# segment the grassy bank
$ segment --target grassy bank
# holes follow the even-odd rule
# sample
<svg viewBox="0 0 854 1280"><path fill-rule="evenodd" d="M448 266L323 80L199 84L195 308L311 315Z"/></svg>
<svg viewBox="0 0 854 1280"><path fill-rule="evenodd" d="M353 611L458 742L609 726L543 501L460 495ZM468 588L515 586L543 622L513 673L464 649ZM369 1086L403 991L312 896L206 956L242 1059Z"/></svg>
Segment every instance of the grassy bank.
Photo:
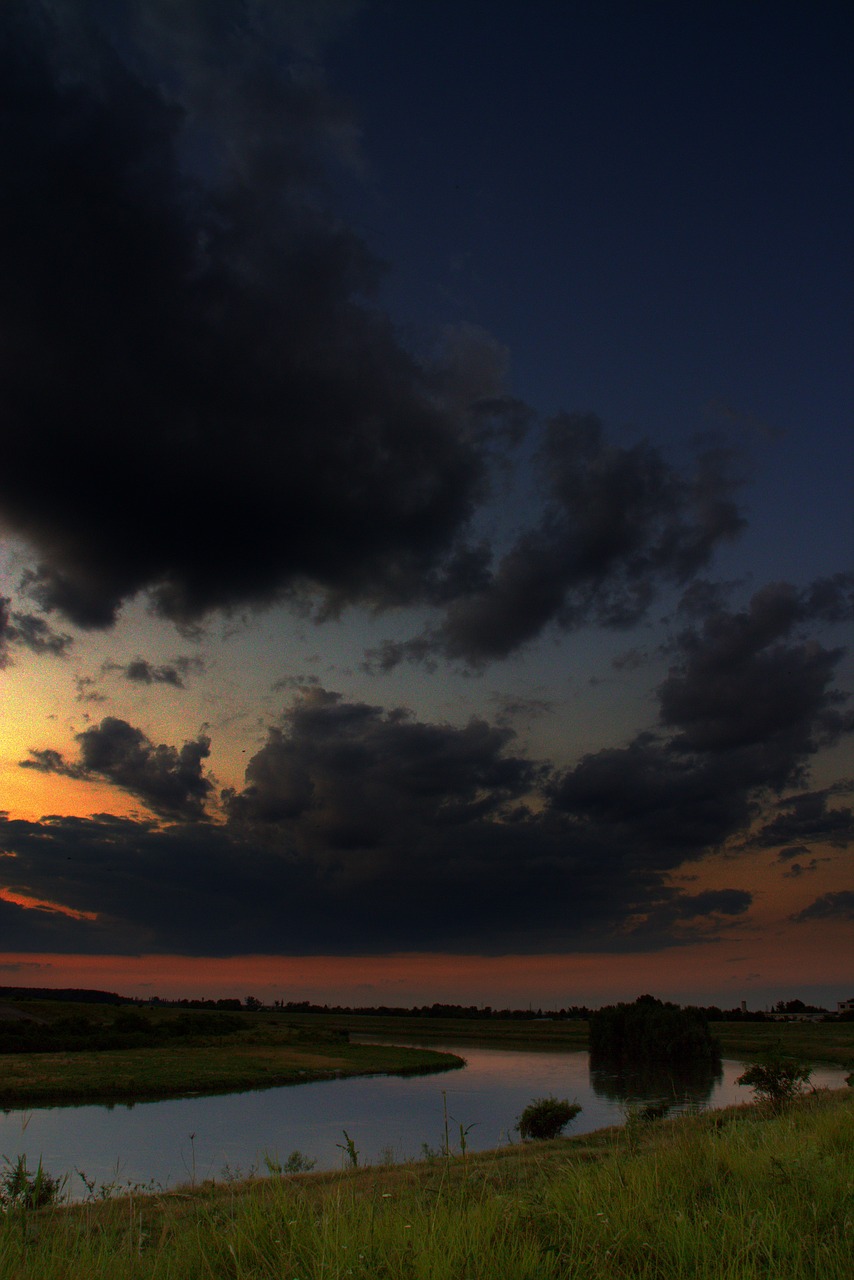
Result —
<svg viewBox="0 0 854 1280"><path fill-rule="evenodd" d="M163 1010L146 1016L151 1026L129 1031L114 1008L90 1006L82 1020L78 1006L49 1008L46 1001L38 1010L50 1020L46 1034L65 1047L55 1051L0 1053L0 1105L4 1108L53 1104L133 1100L272 1087L340 1076L380 1073L411 1074L460 1067L462 1059L428 1049L411 1049L385 1045L350 1044L338 1029L294 1026L285 1018L260 1014L217 1014L225 1021L226 1033L203 1015L196 1020L177 1010ZM85 1049L87 1039L97 1046L118 1036L133 1047Z"/></svg>
<svg viewBox="0 0 854 1280"><path fill-rule="evenodd" d="M851 1273L854 1164L854 1096L849 1092L811 1095L777 1118L750 1107L656 1123L632 1123L625 1129L428 1163L203 1187L170 1194L126 1197L67 1208L8 1213L0 1221L0 1275L25 1280L388 1280L682 1280L816 1280L846 1280Z"/></svg>
<svg viewBox="0 0 854 1280"><path fill-rule="evenodd" d="M0 1056L0 1105L4 1108L54 1104L147 1099L195 1094L209 1094L272 1087L334 1077L381 1073L410 1074L444 1070L462 1065L460 1060L434 1050L343 1044L334 1050L229 1044L224 1047L184 1047L67 1054L14 1055Z"/></svg>

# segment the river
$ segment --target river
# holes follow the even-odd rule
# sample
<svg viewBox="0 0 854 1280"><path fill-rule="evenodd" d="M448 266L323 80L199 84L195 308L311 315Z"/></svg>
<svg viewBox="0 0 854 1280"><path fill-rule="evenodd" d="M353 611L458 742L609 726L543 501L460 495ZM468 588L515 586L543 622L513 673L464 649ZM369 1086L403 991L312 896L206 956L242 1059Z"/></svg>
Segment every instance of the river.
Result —
<svg viewBox="0 0 854 1280"><path fill-rule="evenodd" d="M524 1106L534 1098L551 1094L580 1102L583 1111L566 1132L576 1134L623 1122L626 1110L614 1082L592 1081L587 1052L556 1052L430 1044L464 1056L467 1065L460 1070L420 1077L378 1076L330 1080L235 1094L99 1106L62 1106L0 1113L0 1154L12 1161L24 1154L32 1170L41 1158L45 1169L55 1175L68 1174L67 1193L78 1200L87 1194L79 1169L93 1186L167 1188L211 1178L220 1181L265 1170L265 1155L283 1162L294 1149L315 1160L317 1169L336 1169L347 1163L345 1129L359 1154L360 1164L415 1158L443 1146L446 1107L451 1148L459 1151L461 1124L469 1151L493 1148L515 1140L513 1127ZM716 1107L750 1100L750 1091L734 1083L744 1064L725 1060L721 1078L701 1093L701 1104ZM816 1068L811 1083L817 1087L841 1088L846 1074L842 1069ZM691 1105L691 1099L681 1098L673 1109Z"/></svg>

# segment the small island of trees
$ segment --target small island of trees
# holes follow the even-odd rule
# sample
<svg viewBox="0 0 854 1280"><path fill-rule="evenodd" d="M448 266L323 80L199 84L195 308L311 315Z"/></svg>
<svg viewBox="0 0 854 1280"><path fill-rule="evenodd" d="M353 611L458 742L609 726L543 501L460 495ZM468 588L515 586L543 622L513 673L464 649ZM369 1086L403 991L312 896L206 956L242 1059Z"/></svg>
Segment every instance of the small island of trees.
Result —
<svg viewBox="0 0 854 1280"><path fill-rule="evenodd" d="M607 1006L591 1014L589 1024L589 1044L592 1063L618 1069L658 1068L691 1069L700 1065L715 1069L720 1065L720 1045L711 1032L705 1013L699 1009L663 1002L650 995L642 995L635 1002Z"/></svg>

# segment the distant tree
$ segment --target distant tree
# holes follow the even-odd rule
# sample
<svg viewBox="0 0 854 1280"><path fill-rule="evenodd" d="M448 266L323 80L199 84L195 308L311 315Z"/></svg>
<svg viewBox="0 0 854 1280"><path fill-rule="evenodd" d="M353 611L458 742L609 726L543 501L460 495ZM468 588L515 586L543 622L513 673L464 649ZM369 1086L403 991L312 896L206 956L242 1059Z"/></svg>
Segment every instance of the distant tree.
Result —
<svg viewBox="0 0 854 1280"><path fill-rule="evenodd" d="M756 1100L768 1104L773 1110L779 1111L801 1093L811 1078L811 1068L806 1064L783 1054L780 1044L770 1049L757 1061L749 1065L746 1071L735 1080L737 1084L752 1088Z"/></svg>
<svg viewBox="0 0 854 1280"><path fill-rule="evenodd" d="M626 1069L640 1069L653 1066L692 1067L700 1063L716 1066L721 1061L718 1041L711 1034L706 1016L702 1010L663 1002L649 995L642 995L633 1004L623 1003L605 1007L591 1014L589 1024L589 1039L591 1063Z"/></svg>
<svg viewBox="0 0 854 1280"><path fill-rule="evenodd" d="M533 1100L523 1111L515 1127L523 1140L549 1140L557 1137L562 1131L582 1110L579 1103L571 1103L552 1096Z"/></svg>
<svg viewBox="0 0 854 1280"><path fill-rule="evenodd" d="M253 995L249 995L245 997L244 1006L247 1010L256 1011L262 1008L262 1002Z"/></svg>

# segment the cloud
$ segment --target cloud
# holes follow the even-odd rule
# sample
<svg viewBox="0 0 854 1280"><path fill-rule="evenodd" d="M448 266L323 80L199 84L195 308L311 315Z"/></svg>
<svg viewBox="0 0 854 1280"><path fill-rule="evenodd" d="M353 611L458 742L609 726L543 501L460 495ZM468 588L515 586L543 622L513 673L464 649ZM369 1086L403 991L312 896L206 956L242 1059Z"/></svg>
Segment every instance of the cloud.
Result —
<svg viewBox="0 0 854 1280"><path fill-rule="evenodd" d="M703 617L681 632L673 644L674 664L659 690L661 724L678 732L673 744L683 751L721 756L739 754L747 770L765 785L780 788L801 781L803 760L822 746L829 745L854 728L854 715L843 708L848 696L830 687L842 649L829 650L796 631L801 624L852 617L851 579L841 576L835 581L819 582L801 593L786 583L773 584L756 593L745 610L732 612L711 600Z"/></svg>
<svg viewBox="0 0 854 1280"><path fill-rule="evenodd" d="M822 790L797 794L779 802L777 816L765 824L752 836L751 843L758 847L788 846L793 841L800 842L789 847L781 848L778 857L801 855L808 852L805 841L826 843L838 848L845 848L854 841L854 816L850 807L828 808L828 800L836 788ZM846 784L846 789L851 790L851 784Z"/></svg>
<svg viewBox="0 0 854 1280"><path fill-rule="evenodd" d="M351 111L330 92L316 58L322 35L348 8L322 5L323 21L296 19L292 6L140 3L84 9L68 0L12 0L0 8L0 82L9 126L0 141L0 161L15 199L0 216L5 328L10 336L2 401L9 441L0 478L0 518L36 557L20 585L42 607L87 628L109 627L125 601L144 592L157 612L187 628L215 609L310 601L320 619L356 602L373 610L418 604L445 611L425 635L373 655L383 670L405 657L432 662L437 654L478 666L518 650L553 625L567 630L589 620L620 628L642 617L663 584L686 582L741 525L722 457L708 454L684 477L649 444L624 449L607 443L596 418L562 415L548 423L539 457L545 500L526 514L516 541L497 563L477 532L495 468L535 422L534 412L503 388L508 352L471 324L448 331L435 359L415 358L375 301L384 267L327 206L339 166L359 167L359 129Z"/></svg>
<svg viewBox="0 0 854 1280"><path fill-rule="evenodd" d="M745 890L724 889L722 890L708 890L680 899L678 903L678 913L684 917L704 916L716 913L733 916L745 914L752 901L752 895Z"/></svg>
<svg viewBox="0 0 854 1280"><path fill-rule="evenodd" d="M717 593L693 592L688 602L691 624L673 639L669 672L658 688L660 730L639 734L627 747L606 749L586 756L551 785L552 802L585 830L606 833L642 858L657 856L661 865L698 855L747 830L772 795L805 782L813 754L854 728L850 714L843 710L846 696L831 686L842 651L824 649L813 640L791 635L801 623L838 614L848 583L838 583L835 592L819 584L800 593L782 583L757 593L744 611L726 610ZM827 791L788 798L784 815L763 825L750 843L763 845L801 840L809 833L840 841L849 837L851 818L849 810L826 810Z"/></svg>
<svg viewBox="0 0 854 1280"><path fill-rule="evenodd" d="M794 921L799 923L817 919L854 919L854 890L844 890L835 892L829 892L816 899L808 906L790 917Z"/></svg>
<svg viewBox="0 0 854 1280"><path fill-rule="evenodd" d="M70 635L55 630L42 618L36 615L9 610L11 602L8 597L0 597L0 670L11 662L10 647L18 645L38 655L66 657L74 641Z"/></svg>
<svg viewBox="0 0 854 1280"><path fill-rule="evenodd" d="M710 452L699 459L695 476L686 478L669 465L657 449L646 442L626 449L607 442L602 423L593 415L563 414L549 421L538 460L546 499L538 524L522 532L481 585L451 601L441 625L408 642L392 642L369 656L384 670L404 659L418 661L437 653L476 666L505 657L535 639L551 624L568 631L590 622L617 629L637 624L665 583L684 584L706 565L719 542L735 537L745 523L733 501L734 484L727 474L727 457Z"/></svg>
<svg viewBox="0 0 854 1280"><path fill-rule="evenodd" d="M777 860L781 862L787 862L797 857L807 856L809 853L809 847L802 845L794 845L779 849L777 856Z"/></svg>
<svg viewBox="0 0 854 1280"><path fill-rule="evenodd" d="M808 873L816 871L821 863L829 861L826 857L810 857L809 847L799 844L779 848L775 862L781 863L788 868L783 873L784 878L797 879ZM805 861L798 861L794 859L805 859ZM759 844L763 841L753 841Z"/></svg>
<svg viewBox="0 0 854 1280"><path fill-rule="evenodd" d="M172 825L113 819L2 823L2 848L14 855L0 864L15 901L4 905L12 937L27 909L37 924L33 939L59 929L71 948L103 947L120 935L143 947L195 954L347 954L434 950L489 954L585 951L629 952L714 939L741 925L751 905L751 894L736 884L713 890L679 888L673 873L727 844L733 854L775 844L788 851L783 867L811 868L798 846L819 833L841 841L851 815L827 803L844 785L780 795L806 778L814 752L847 731L843 697L831 684L840 653L815 646L804 633L812 614L836 609L838 592L777 590L758 593L744 609L727 608L720 593L696 592L682 616L689 623L672 638L669 671L659 686L659 723L624 746L587 754L566 770L525 757L510 726L475 719L462 726L421 721L405 710L349 700L318 685L304 684L247 764L243 786L221 793L221 821L203 820L212 785L202 772L207 739L176 748L155 746L128 722L110 719L78 735L79 759L70 763L54 750L33 752L29 767L85 778L104 777L141 798ZM98 919L38 921L25 903L42 900ZM842 912L848 898L829 895L803 910L799 920ZM778 703L770 710L760 684L782 664L790 671L790 683L773 685Z"/></svg>
<svg viewBox="0 0 854 1280"><path fill-rule="evenodd" d="M184 744L180 750L164 744L156 746L137 728L122 719L107 716L101 723L75 736L79 746L79 761L69 763L54 749L31 750L30 759L20 762L20 767L85 780L103 778L140 799L154 812L164 817L188 820L201 817L213 784L202 773L202 763L210 753L210 740L203 736Z"/></svg>
<svg viewBox="0 0 854 1280"><path fill-rule="evenodd" d="M0 482L0 509L6 526L35 548L39 561L24 581L33 598L86 627L110 626L123 600L147 589L161 614L191 623L210 609L264 603L316 588L336 607L354 599L375 605L420 599L470 516L483 481L484 463L463 416L437 393L436 372L403 350L387 318L372 301L382 269L362 242L323 209L328 166L351 155L355 124L312 69L292 60L275 4L239 8L131 4L94 13L73 4L11 4L2 6L2 91L9 126L0 145L4 172L17 197L0 218L6 328L13 336L3 381L8 440Z"/></svg>
<svg viewBox="0 0 854 1280"><path fill-rule="evenodd" d="M177 689L185 689L184 679L189 672L197 673L204 670L204 661L197 657L180 656L171 664L155 665L142 658L137 658L126 665L116 664L107 664L105 670L120 671L129 682L141 684L165 684Z"/></svg>
<svg viewBox="0 0 854 1280"><path fill-rule="evenodd" d="M499 725L511 725L515 722L521 721L528 724L544 715L552 714L556 705L553 700L534 697L516 696L498 693L493 693L490 699L496 708L495 718Z"/></svg>
<svg viewBox="0 0 854 1280"><path fill-rule="evenodd" d="M0 843L10 856L0 860L0 885L25 900L46 900L55 905L51 912L0 899L0 927L9 950L101 953L160 952L189 955L287 954L296 955L382 953L436 949L472 954L538 953L560 948L602 951L632 951L713 937L720 914L741 906L725 899L691 904L680 914L677 893L655 876L636 874L617 881L612 868L585 862L580 849L569 850L539 822L493 823L475 819L434 830L429 848L384 844L381 858L361 847L342 848L336 832L320 834L304 852L291 843L282 818L274 825L183 823L168 826L104 815L88 819L57 817L35 822L0 818ZM663 919L647 923L660 908Z"/></svg>
<svg viewBox="0 0 854 1280"><path fill-rule="evenodd" d="M827 860L813 857L805 864L798 862L791 862L788 869L782 873L785 878L797 879L808 873L818 870L819 863Z"/></svg>
<svg viewBox="0 0 854 1280"><path fill-rule="evenodd" d="M108 700L106 695L100 692L96 687L96 681L94 677L76 675L74 679L77 692L75 696L76 701L93 703L104 702Z"/></svg>
<svg viewBox="0 0 854 1280"><path fill-rule="evenodd" d="M775 845L792 852L782 864L810 870L798 846L820 835L841 842L850 828L850 813L827 802L847 784L779 798L782 791L805 780L813 753L848 730L843 697L831 684L841 651L821 649L804 634L810 622L838 612L841 590L774 588L760 592L742 609L728 608L721 592L693 591L681 615L688 623L672 639L669 671L659 686L659 723L624 746L588 754L563 771L518 753L512 728L476 719L461 727L420 721L404 710L356 702L306 683L247 765L244 785L221 794L225 825L199 821L211 786L200 770L208 742L157 748L128 723L110 719L78 736L80 759L69 764L57 752L33 752L30 767L110 780L144 799L156 813L181 819L166 831L134 823L117 827L56 824L3 827L17 894L98 913L98 920L61 924L79 939L112 918L159 947L215 954L264 950L303 953L446 949L487 954L560 950L634 951L717 937L744 918L752 897L737 886L688 893L673 883L672 872L728 843L733 851ZM111 858L122 871L106 891L93 871L62 892L51 882L48 849L99 849L83 867ZM171 907L188 896L188 884L202 886L204 912L179 929ZM805 909L804 919L842 909L846 899L830 896Z"/></svg>
<svg viewBox="0 0 854 1280"><path fill-rule="evenodd" d="M541 770L530 761L505 753L514 736L510 729L492 727L482 720L473 720L463 729L419 722L400 709L384 712L381 707L345 702L340 695L319 688L306 689L284 716L284 728L271 727L266 745L248 762L244 791L227 795L229 815L245 821L287 822L290 836L303 848L361 848L373 850L409 837L424 842L431 830L506 814L536 786Z"/></svg>
<svg viewBox="0 0 854 1280"><path fill-rule="evenodd" d="M302 689L309 686L315 686L319 684L319 678L315 675L311 674L309 675L290 675L282 677L274 682L271 687L271 691L278 692L285 690L293 691Z"/></svg>

